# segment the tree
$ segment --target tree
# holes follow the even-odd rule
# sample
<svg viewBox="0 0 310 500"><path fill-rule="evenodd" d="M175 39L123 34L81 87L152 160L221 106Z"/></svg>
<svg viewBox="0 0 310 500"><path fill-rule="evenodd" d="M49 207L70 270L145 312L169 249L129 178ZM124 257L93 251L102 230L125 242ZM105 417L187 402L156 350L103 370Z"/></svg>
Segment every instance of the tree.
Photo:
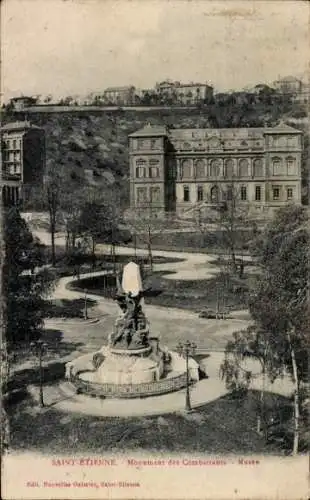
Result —
<svg viewBox="0 0 310 500"><path fill-rule="evenodd" d="M152 210L151 206L147 205L144 210L138 210L127 222L133 236L134 241L136 246L137 239L141 240L145 244L147 249L148 255L149 266L151 271L153 270L153 251L152 251L154 236L162 231L163 227L162 222L156 215Z"/></svg>
<svg viewBox="0 0 310 500"><path fill-rule="evenodd" d="M95 255L96 245L98 240L102 241L106 239L109 233L110 228L111 224L110 216L110 212L109 208L102 203L97 200L91 200L86 202L81 211L79 225L79 232L85 236L88 236L91 240L91 251L94 262L95 260Z"/></svg>
<svg viewBox="0 0 310 500"><path fill-rule="evenodd" d="M45 307L44 299L50 292L53 282L52 277L46 268L33 275L29 271L42 264L43 257L38 250L36 243L26 223L21 217L16 208L11 208L5 214L4 228L5 248L4 276L3 291L7 301L6 320L6 329L5 333L8 346L12 346L22 341L29 341L37 337L42 326L43 322Z"/></svg>
<svg viewBox="0 0 310 500"><path fill-rule="evenodd" d="M302 383L308 380L308 359L309 339L307 335L309 324L308 310L309 306L309 277L310 265L308 256L309 234L309 216L307 211L304 207L296 206L288 206L278 211L274 218L261 235L257 238L253 247L253 253L261 270L250 294L249 307L254 323L251 331L234 336L234 340L227 344L225 360L222 370L228 384L235 380L237 384L242 380L239 367L240 361L245 354L261 360L263 377L266 373L271 379L286 371L291 374L294 385L294 425L293 454L298 452L299 446L301 413L300 412L301 403ZM233 354L232 358L228 359L229 354Z"/></svg>
<svg viewBox="0 0 310 500"><path fill-rule="evenodd" d="M274 219L256 243L255 248L255 255L261 268L261 272L255 288L251 296L249 305L251 314L256 323L260 325L264 331L270 331L275 338L274 349L281 357L284 365L291 375L294 383L294 434L293 453L297 454L299 445L300 401L301 382L306 381L308 376L308 358L309 340L307 334L309 327L309 274L310 270L309 253L309 214L305 207L291 205L278 211Z"/></svg>
<svg viewBox="0 0 310 500"><path fill-rule="evenodd" d="M55 266L56 262L56 255L55 238L57 227L57 218L59 214L61 203L61 189L63 180L61 178L60 174L56 170L56 168L50 168L46 177L46 181L44 184L42 191L42 195L43 207L48 210L49 220L49 230L51 237L51 255L52 265Z"/></svg>
<svg viewBox="0 0 310 500"><path fill-rule="evenodd" d="M233 339L226 344L224 360L221 365L220 371L228 389L234 391L247 390L251 382L258 376L262 376L262 384L259 396L259 406L257 414L257 432L261 435L263 428L266 434L267 423L266 421L264 396L266 389L266 376L270 381L274 381L279 375L283 373L283 364L281 359L277 353L277 350L273 348L274 338L269 332L259 329L256 324L252 324L247 329L233 333ZM262 372L254 374L248 367L247 362L248 358L258 360Z"/></svg>
<svg viewBox="0 0 310 500"><path fill-rule="evenodd" d="M228 263L234 274L238 269L238 263L237 252L244 249L247 245L249 240L256 234L257 230L255 221L250 211L250 205L246 200L242 200L242 196L246 197L246 193L243 194L240 187L232 180L227 179L227 184L225 188L215 184L214 188L216 193L213 200L211 194L211 204L197 208L198 216L196 221L199 229L202 233L210 232L215 230L220 234L221 240L221 245L224 249L228 257ZM239 267L240 278L243 274L243 262Z"/></svg>

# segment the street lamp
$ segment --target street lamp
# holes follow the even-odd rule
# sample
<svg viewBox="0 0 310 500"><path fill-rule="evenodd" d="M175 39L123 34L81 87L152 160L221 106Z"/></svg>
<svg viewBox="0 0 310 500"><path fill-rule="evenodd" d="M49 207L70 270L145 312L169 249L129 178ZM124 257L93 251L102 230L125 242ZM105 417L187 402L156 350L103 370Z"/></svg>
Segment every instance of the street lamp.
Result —
<svg viewBox="0 0 310 500"><path fill-rule="evenodd" d="M84 289L84 319L87 320L88 318L87 300L87 289Z"/></svg>
<svg viewBox="0 0 310 500"><path fill-rule="evenodd" d="M47 347L47 344L43 342L43 341L39 339L30 343L30 347L34 354L38 357L39 365L39 404L42 409L44 407L43 392L43 378L42 359L43 355L46 351Z"/></svg>
<svg viewBox="0 0 310 500"><path fill-rule="evenodd" d="M186 400L185 407L186 411L190 411L191 409L190 392L189 388L190 384L189 367L189 356L194 354L197 347L195 343L193 343L188 340L183 343L181 341L177 346L177 351L181 356L185 358L186 362Z"/></svg>

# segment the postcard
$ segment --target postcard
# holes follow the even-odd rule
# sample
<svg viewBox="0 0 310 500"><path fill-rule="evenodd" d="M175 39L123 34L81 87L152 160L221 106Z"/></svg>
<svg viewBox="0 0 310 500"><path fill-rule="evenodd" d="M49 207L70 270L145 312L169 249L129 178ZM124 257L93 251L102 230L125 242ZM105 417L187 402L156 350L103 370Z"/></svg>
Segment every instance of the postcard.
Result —
<svg viewBox="0 0 310 500"><path fill-rule="evenodd" d="M1 5L1 78L0 169L1 293L2 497L6 500L92 499L301 500L308 498L309 392L309 153L309 3L304 1L180 0L2 0Z"/></svg>

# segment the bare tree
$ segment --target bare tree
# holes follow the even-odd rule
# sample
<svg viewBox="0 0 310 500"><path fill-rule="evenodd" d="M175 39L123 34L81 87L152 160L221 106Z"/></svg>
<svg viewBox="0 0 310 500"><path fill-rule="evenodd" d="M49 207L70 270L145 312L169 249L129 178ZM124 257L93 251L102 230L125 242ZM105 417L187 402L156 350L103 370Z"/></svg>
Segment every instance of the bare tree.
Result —
<svg viewBox="0 0 310 500"><path fill-rule="evenodd" d="M161 219L157 217L157 213L153 211L150 202L145 207L134 212L131 218L127 222L130 228L135 244L135 251L136 249L137 241L141 241L145 245L147 249L149 265L151 271L153 271L153 243L155 235L163 231L163 223Z"/></svg>
<svg viewBox="0 0 310 500"><path fill-rule="evenodd" d="M231 178L223 188L218 184L216 185L217 191L217 199L208 204L197 208L197 213L196 224L202 234L220 232L220 244L228 257L228 264L233 273L237 272L239 263L237 255L240 251L242 252L247 243L256 232L256 224L250 210L250 205L246 198L246 192ZM243 273L243 260L238 268L241 277Z"/></svg>

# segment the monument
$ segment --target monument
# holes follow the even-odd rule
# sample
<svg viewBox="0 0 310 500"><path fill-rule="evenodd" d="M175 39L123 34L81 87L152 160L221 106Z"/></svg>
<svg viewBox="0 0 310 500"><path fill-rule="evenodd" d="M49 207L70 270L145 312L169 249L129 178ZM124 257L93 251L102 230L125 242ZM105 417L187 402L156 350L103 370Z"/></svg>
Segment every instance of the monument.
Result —
<svg viewBox="0 0 310 500"><path fill-rule="evenodd" d="M123 268L122 284L117 276L117 293L115 298L120 308L121 312L115 323L114 330L108 335L108 344L95 353L78 358L66 364L66 378L75 385L78 391L106 397L138 397L163 393L181 389L186 385L186 367L185 360L177 353L160 346L158 337L150 336L150 325L143 311L144 293L139 266L132 261ZM197 363L191 358L189 368L191 381L199 380Z"/></svg>

